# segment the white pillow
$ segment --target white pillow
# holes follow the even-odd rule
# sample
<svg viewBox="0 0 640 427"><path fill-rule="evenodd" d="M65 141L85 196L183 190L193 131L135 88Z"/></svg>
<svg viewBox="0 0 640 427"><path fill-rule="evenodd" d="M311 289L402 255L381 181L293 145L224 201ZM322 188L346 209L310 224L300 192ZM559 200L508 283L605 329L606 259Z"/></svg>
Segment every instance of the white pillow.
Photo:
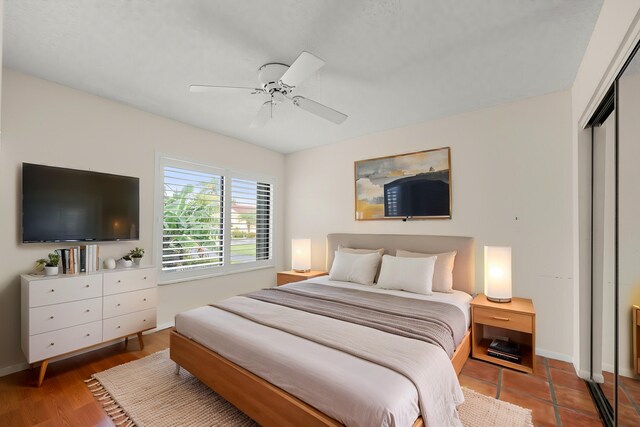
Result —
<svg viewBox="0 0 640 427"><path fill-rule="evenodd" d="M362 254L355 254L339 251L335 251L334 260L329 275L330 279L334 280L352 282L368 285L373 285L380 261L381 257L378 253Z"/></svg>
<svg viewBox="0 0 640 427"><path fill-rule="evenodd" d="M416 258L437 256L433 279L433 291L438 292L453 293L453 280L452 273L457 252L455 251L437 254L429 254L406 251L398 249L395 256L399 257Z"/></svg>
<svg viewBox="0 0 640 427"><path fill-rule="evenodd" d="M375 249L364 249L345 247L339 244L337 250L340 252L355 254L363 254L378 253L381 258L384 254L385 248ZM379 269L379 265L373 282L377 282L379 276L380 270Z"/></svg>
<svg viewBox="0 0 640 427"><path fill-rule="evenodd" d="M376 249L364 249L345 247L341 245L338 245L338 250L339 252L343 252L355 254L361 254L378 253L382 257L384 254L384 248Z"/></svg>
<svg viewBox="0 0 640 427"><path fill-rule="evenodd" d="M405 258L386 255L382 259L382 263L381 272L377 283L377 287L388 289L397 289L425 295L432 295L432 282L436 257Z"/></svg>

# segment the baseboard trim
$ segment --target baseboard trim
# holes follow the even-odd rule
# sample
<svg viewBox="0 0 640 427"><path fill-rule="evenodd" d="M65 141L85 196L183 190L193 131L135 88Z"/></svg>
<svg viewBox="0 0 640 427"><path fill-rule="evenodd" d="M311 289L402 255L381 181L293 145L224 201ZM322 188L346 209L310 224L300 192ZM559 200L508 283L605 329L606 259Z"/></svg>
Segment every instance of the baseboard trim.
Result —
<svg viewBox="0 0 640 427"><path fill-rule="evenodd" d="M29 364L25 362L24 362L8 366L1 369L0 370L0 377L2 377L8 375L25 370L30 368Z"/></svg>
<svg viewBox="0 0 640 427"><path fill-rule="evenodd" d="M543 349L539 348L536 348L536 354L544 357L558 360L566 362L573 364L573 358L572 356L560 353L557 353Z"/></svg>
<svg viewBox="0 0 640 427"><path fill-rule="evenodd" d="M157 325L157 327L146 332L145 333L145 334L152 333L167 329L172 328L175 326L175 321L169 321L171 322L166 322L162 324Z"/></svg>

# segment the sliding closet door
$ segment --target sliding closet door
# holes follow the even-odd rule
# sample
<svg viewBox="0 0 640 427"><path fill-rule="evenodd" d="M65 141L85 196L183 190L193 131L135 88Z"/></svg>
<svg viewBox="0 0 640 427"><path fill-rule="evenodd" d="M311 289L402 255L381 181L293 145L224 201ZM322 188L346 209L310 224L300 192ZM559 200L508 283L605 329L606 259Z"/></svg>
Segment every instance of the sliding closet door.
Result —
<svg viewBox="0 0 640 427"><path fill-rule="evenodd" d="M611 114L605 122L593 129L593 238L593 262L592 266L593 282L593 332L592 336L593 350L593 378L600 386L611 406L615 408L614 396L615 324L615 288L614 284L615 256L615 114Z"/></svg>
<svg viewBox="0 0 640 427"><path fill-rule="evenodd" d="M640 381L638 359L640 324L639 311L634 319L635 306L640 308L640 54L636 55L620 78L618 85L618 107L619 185L618 189L619 205L618 217L619 225L618 302L617 306L618 334L618 403L617 407L618 425L640 426ZM636 347L634 351L634 334L636 338Z"/></svg>

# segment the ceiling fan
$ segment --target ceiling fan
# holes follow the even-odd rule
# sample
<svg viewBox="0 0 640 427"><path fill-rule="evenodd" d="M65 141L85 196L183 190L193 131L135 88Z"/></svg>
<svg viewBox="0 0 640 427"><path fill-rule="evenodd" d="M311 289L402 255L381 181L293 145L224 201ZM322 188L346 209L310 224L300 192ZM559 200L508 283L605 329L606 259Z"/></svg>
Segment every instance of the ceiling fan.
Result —
<svg viewBox="0 0 640 427"><path fill-rule="evenodd" d="M303 50L291 66L279 63L269 63L260 67L258 71L258 79L261 84L260 88L204 85L190 85L190 92L213 92L221 90L228 90L243 91L252 94L267 94L271 98L263 104L251 124L250 128L257 128L265 125L273 116L273 110L276 105L283 102L291 102L296 106L320 117L337 124L341 124L348 116L338 111L310 99L300 96L291 96L294 89L303 81L309 77L325 64L323 60Z"/></svg>

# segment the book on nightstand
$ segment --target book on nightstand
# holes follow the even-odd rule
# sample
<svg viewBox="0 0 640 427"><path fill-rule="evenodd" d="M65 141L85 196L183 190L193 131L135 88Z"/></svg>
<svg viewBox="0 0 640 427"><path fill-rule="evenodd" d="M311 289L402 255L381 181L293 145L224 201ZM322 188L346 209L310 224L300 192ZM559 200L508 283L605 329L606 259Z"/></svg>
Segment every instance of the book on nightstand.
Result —
<svg viewBox="0 0 640 427"><path fill-rule="evenodd" d="M521 361L521 349L519 344L511 342L501 339L494 339L489 346L487 352L490 356L518 363Z"/></svg>

